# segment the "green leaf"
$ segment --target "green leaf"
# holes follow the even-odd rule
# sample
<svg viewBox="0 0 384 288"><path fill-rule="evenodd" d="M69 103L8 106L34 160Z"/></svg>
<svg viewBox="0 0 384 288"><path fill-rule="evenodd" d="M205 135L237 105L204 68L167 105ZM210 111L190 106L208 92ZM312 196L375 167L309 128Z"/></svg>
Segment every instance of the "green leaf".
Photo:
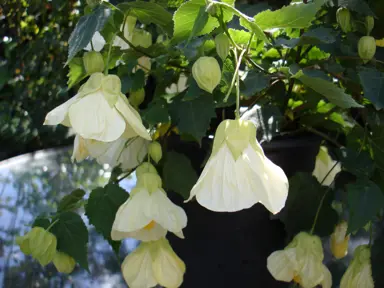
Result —
<svg viewBox="0 0 384 288"><path fill-rule="evenodd" d="M203 28L204 28L208 21L209 14L206 12L206 8L203 6L201 6L199 10L198 14L195 21L190 35L189 36L187 43L200 32L201 32Z"/></svg>
<svg viewBox="0 0 384 288"><path fill-rule="evenodd" d="M289 179L289 192L287 201L285 207L280 214L280 218L284 222L286 230L290 235L294 235L302 231L310 231L314 221L317 210L321 200L325 193L327 193L320 211L315 228L315 234L320 236L320 237L329 235L333 232L334 226L337 224L338 218L337 212L331 207L332 200L334 199L332 190L327 192L328 187L322 187L315 177L308 173L300 173L295 174L293 177Z"/></svg>
<svg viewBox="0 0 384 288"><path fill-rule="evenodd" d="M364 93L364 97L370 100L374 105L376 109L380 109L384 108L384 73L381 72L375 69L364 69L359 72L360 81L363 87Z"/></svg>
<svg viewBox="0 0 384 288"><path fill-rule="evenodd" d="M40 216L38 217L34 220L34 221L32 225L32 227L41 227L45 229L47 229L50 225L51 223L49 219L48 219Z"/></svg>
<svg viewBox="0 0 384 288"><path fill-rule="evenodd" d="M57 211L60 212L73 209L79 201L83 199L83 198L86 193L84 190L80 189L76 189L69 194L63 197L61 201L59 202Z"/></svg>
<svg viewBox="0 0 384 288"><path fill-rule="evenodd" d="M320 78L308 76L301 70L291 77L298 79L305 85L312 89L326 98L332 103L342 108L347 108L356 107L360 108L364 106L359 104L349 95L345 93L342 89L331 82Z"/></svg>
<svg viewBox="0 0 384 288"><path fill-rule="evenodd" d="M135 1L137 2L129 2L123 3L118 5L118 8L123 11L127 14L134 15L138 18L141 23L146 24L154 23L164 30L168 35L172 35L172 14L159 5L153 2Z"/></svg>
<svg viewBox="0 0 384 288"><path fill-rule="evenodd" d="M183 101L180 99L175 100L170 106L170 111L172 122L176 124L181 134L182 133L189 134L193 136L199 143L202 137L206 136L206 131L208 130L211 119L216 116L214 106L213 98L209 95L204 95L204 97L200 97L194 100L188 101Z"/></svg>
<svg viewBox="0 0 384 288"><path fill-rule="evenodd" d="M345 7L360 14L365 15L375 16L374 12L371 9L365 0L338 0L338 3L340 7Z"/></svg>
<svg viewBox="0 0 384 288"><path fill-rule="evenodd" d="M293 48L299 45L316 45L324 43L329 44L336 42L337 38L336 39L337 34L334 30L330 28L326 28L321 26L311 30L305 33L299 38L286 39L284 38L278 38L275 42L276 46L281 46L285 48Z"/></svg>
<svg viewBox="0 0 384 288"><path fill-rule="evenodd" d="M112 227L115 217L116 213L119 208L128 198L129 194L123 189L116 184L109 183L103 188L99 187L93 190L90 195L88 202L85 208L85 212L89 220L90 224L94 225L97 232L101 233L106 240L107 240L118 249L120 245L111 239L111 231Z"/></svg>
<svg viewBox="0 0 384 288"><path fill-rule="evenodd" d="M372 275L375 285L375 287L384 287L384 275L383 271L384 255L384 231L381 229L379 236L374 240L371 250L371 259L372 271Z"/></svg>
<svg viewBox="0 0 384 288"><path fill-rule="evenodd" d="M95 32L101 30L106 22L110 14L110 10L103 7L104 6L99 6L90 14L81 17L78 22L69 39L69 48L67 64L72 60L72 58L90 42Z"/></svg>
<svg viewBox="0 0 384 288"><path fill-rule="evenodd" d="M77 214L73 212L64 212L60 214L59 213L58 222L52 226L51 231L57 238L57 248L58 250L66 253L70 256L74 258L84 269L88 270L87 248L88 238L88 231L81 217Z"/></svg>
<svg viewBox="0 0 384 288"><path fill-rule="evenodd" d="M68 64L69 69L68 76L68 80L67 85L68 83L68 88L72 87L83 79L85 78L86 74L85 68L84 67L82 58L78 57L76 57L71 60Z"/></svg>
<svg viewBox="0 0 384 288"><path fill-rule="evenodd" d="M371 158L367 151L359 151L352 149L344 148L336 149L336 153L339 159L342 164L343 168L357 176L367 176L367 177L371 176L374 170L374 163Z"/></svg>
<svg viewBox="0 0 384 288"><path fill-rule="evenodd" d="M178 10L174 14L173 18L174 24L174 32L173 41L178 42L188 39L190 34L191 34L196 21L201 10L203 8L205 9L206 5L205 0L192 0L187 2L180 6ZM200 36L212 32L215 28L219 27L219 23L217 19L209 15L204 27L197 32L195 36ZM224 11L224 21L227 22L231 20L234 14L230 11ZM228 5L233 4L233 1L227 1Z"/></svg>
<svg viewBox="0 0 384 288"><path fill-rule="evenodd" d="M251 70L248 74L244 81L244 88L241 89L241 94L247 99L254 96L258 93L265 89L265 88L269 86L269 82L270 78L263 73L261 73L255 70Z"/></svg>
<svg viewBox="0 0 384 288"><path fill-rule="evenodd" d="M155 125L159 123L168 123L170 119L169 116L167 104L165 100L161 99L156 99L150 103L146 109L142 111L142 117L148 124Z"/></svg>
<svg viewBox="0 0 384 288"><path fill-rule="evenodd" d="M185 155L172 151L166 153L164 168L163 166L163 177L164 185L167 189L175 192L179 194L186 199L189 197L189 194L193 186L198 180L198 176L196 172L193 168L189 159Z"/></svg>
<svg viewBox="0 0 384 288"><path fill-rule="evenodd" d="M276 28L305 28L310 26L311 22L314 18L324 3L324 0L315 0L314 2L305 4L306 3L297 4L286 6L278 10L273 11L269 10L264 11L258 14L254 18L256 23L261 29L266 30Z"/></svg>
<svg viewBox="0 0 384 288"><path fill-rule="evenodd" d="M188 81L188 89L183 99L187 101L190 100L192 100L198 98L203 94L204 94L204 90L203 92L198 86L197 83L194 79L193 77L190 77Z"/></svg>
<svg viewBox="0 0 384 288"><path fill-rule="evenodd" d="M11 76L10 74L8 65L4 63L1 63L0 66L0 91L8 81Z"/></svg>
<svg viewBox="0 0 384 288"><path fill-rule="evenodd" d="M371 134L369 139L372 147L373 155L374 160L376 165L382 170L384 170L384 128L383 130L384 124L384 113L380 112L369 111L367 114L369 115L368 120L371 130Z"/></svg>
<svg viewBox="0 0 384 288"><path fill-rule="evenodd" d="M378 186L370 180L365 178L360 178L355 183L347 185L348 199L349 216L348 225L348 232L358 231L357 230L363 227L377 215L384 206L384 195Z"/></svg>
<svg viewBox="0 0 384 288"><path fill-rule="evenodd" d="M138 69L133 75L132 79L132 83L131 90L136 91L144 87L145 83L145 74L143 70L142 69Z"/></svg>

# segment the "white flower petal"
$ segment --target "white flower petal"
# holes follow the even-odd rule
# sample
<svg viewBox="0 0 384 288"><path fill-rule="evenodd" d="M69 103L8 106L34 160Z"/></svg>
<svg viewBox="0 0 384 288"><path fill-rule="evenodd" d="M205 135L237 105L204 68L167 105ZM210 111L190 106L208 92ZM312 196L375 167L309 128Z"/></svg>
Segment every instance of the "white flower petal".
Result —
<svg viewBox="0 0 384 288"><path fill-rule="evenodd" d="M129 49L129 45L121 38L117 36L114 39L113 44L112 46L116 47L120 47L121 50L124 50Z"/></svg>
<svg viewBox="0 0 384 288"><path fill-rule="evenodd" d="M179 232L186 227L187 223L187 216L184 210L180 207L174 204L161 189L156 190L158 191L153 192L150 198L150 205L147 205L145 212L147 217L150 218L150 217L156 222L169 231L175 233Z"/></svg>
<svg viewBox="0 0 384 288"><path fill-rule="evenodd" d="M129 238L133 238L142 241L146 242L151 241L155 241L160 239L166 236L167 232L166 228L165 230L160 224L154 223L153 227L149 228L144 228L131 232L123 233L120 235L124 237L120 238L120 239Z"/></svg>
<svg viewBox="0 0 384 288"><path fill-rule="evenodd" d="M111 108L100 90L96 92L85 96L75 103L70 106L69 110L69 117L72 127L78 134L84 138L97 140L107 142L113 141L119 138L124 132L126 125L125 121L115 108Z"/></svg>
<svg viewBox="0 0 384 288"><path fill-rule="evenodd" d="M88 151L86 147L85 140L81 137L78 135L76 135L74 140L74 144L73 153L71 159L73 163L76 159L76 162L80 162L82 161L89 156L89 155Z"/></svg>
<svg viewBox="0 0 384 288"><path fill-rule="evenodd" d="M60 124L64 125L68 127L72 127L67 116L69 107L79 99L79 94L78 94L73 97L59 106L49 112L46 116L44 123L44 125L56 125Z"/></svg>
<svg viewBox="0 0 384 288"><path fill-rule="evenodd" d="M323 265L321 261L318 261L317 257L311 254L307 255L300 260L302 260L300 264L300 270L298 274L300 278L300 283L303 288L312 288L318 285L322 282L324 276L323 271Z"/></svg>
<svg viewBox="0 0 384 288"><path fill-rule="evenodd" d="M185 265L183 261L176 255L168 243L168 247L163 247L163 245L159 247L159 251L157 251L156 256L153 260L153 271L155 278L159 284L165 287L173 288L180 287L183 281L183 276L185 272Z"/></svg>
<svg viewBox="0 0 384 288"><path fill-rule="evenodd" d="M250 146L247 147L243 153L242 158L245 158L249 166L253 169L253 178L259 178L261 184L256 191L259 200L271 213L276 214L284 207L288 194L288 190L289 186L287 177L281 168L273 163L266 157L254 149Z"/></svg>
<svg viewBox="0 0 384 288"><path fill-rule="evenodd" d="M120 206L117 213L113 224L112 231L125 232L125 233L139 230L149 224L153 219L152 217L145 214L143 210L148 204L150 200L150 196L148 192L144 189L140 188L135 188L141 190L137 190L132 196L132 191L130 197L124 204Z"/></svg>
<svg viewBox="0 0 384 288"><path fill-rule="evenodd" d="M194 195L200 204L210 210L220 212L233 212L248 208L252 206L259 201L256 194L257 190L261 185L259 179L253 175L249 166L241 159L235 161L229 148L224 143L217 154L209 159L198 181L192 189L189 201Z"/></svg>
<svg viewBox="0 0 384 288"><path fill-rule="evenodd" d="M100 33L101 32L96 31L93 36L91 41L94 49L94 51L99 52L102 50L106 43L105 39L104 38ZM84 50L89 51L93 50L90 42L84 49Z"/></svg>
<svg viewBox="0 0 384 288"><path fill-rule="evenodd" d="M127 123L127 130L131 132L126 135L127 131L125 132L126 137L129 138L137 136L137 135L145 139L150 140L151 140L151 137L146 129L142 123L140 116L134 108L130 106L131 105L122 98L123 97L118 97L117 103L116 104L116 108L121 114L123 116Z"/></svg>
<svg viewBox="0 0 384 288"><path fill-rule="evenodd" d="M334 160L333 160L328 153L328 149L324 146L320 146L320 149L318 154L316 158L315 167L313 172L312 175L315 176L320 183L324 180L323 185L327 186L331 185L334 180L335 176L341 171L341 167L340 163L336 164L338 162ZM335 168L334 167L333 169L334 165L336 165Z"/></svg>
<svg viewBox="0 0 384 288"><path fill-rule="evenodd" d="M148 246L142 246L142 243L138 248L126 257L122 264L122 273L124 278L126 282L130 288L149 288L154 286L158 283L153 276L152 261L150 250Z"/></svg>
<svg viewBox="0 0 384 288"><path fill-rule="evenodd" d="M354 276L353 281L353 285L350 287L354 288L358 288L362 287L367 288L374 288L374 284L372 276L371 264L367 263L365 264L363 264L358 273Z"/></svg>
<svg viewBox="0 0 384 288"><path fill-rule="evenodd" d="M276 280L281 281L287 282L291 282L295 275L296 268L290 259L290 255L286 253L294 253L295 249L286 249L290 251L282 250L273 252L267 259L267 268L268 270Z"/></svg>

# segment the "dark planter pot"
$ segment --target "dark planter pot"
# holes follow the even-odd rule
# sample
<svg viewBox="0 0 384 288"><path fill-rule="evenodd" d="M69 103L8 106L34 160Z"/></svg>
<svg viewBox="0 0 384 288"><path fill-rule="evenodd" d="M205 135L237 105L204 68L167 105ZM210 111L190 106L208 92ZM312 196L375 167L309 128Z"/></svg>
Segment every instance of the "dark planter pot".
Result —
<svg viewBox="0 0 384 288"><path fill-rule="evenodd" d="M287 283L275 281L266 268L267 257L274 251L283 248L286 243L284 225L278 220L272 220L268 211L260 204L256 204L252 208L233 213L218 213L210 211L201 206L195 201L183 204L183 199L177 195L171 193L170 196L174 202L184 208L188 216L188 224L184 231L185 239L180 239L169 233L168 238L174 250L185 263L187 268L182 287L188 288L239 287L243 288L266 287L270 288L279 287L288 287ZM267 143L263 147L266 155L276 164L283 168L288 177L299 171L312 172L314 167L314 161L319 149L320 139L313 136L303 135L299 138L284 138ZM198 152L196 147L182 147L182 142L170 144L168 148L184 153L192 157L194 166L198 167L195 162L201 163L202 159L196 159Z"/></svg>

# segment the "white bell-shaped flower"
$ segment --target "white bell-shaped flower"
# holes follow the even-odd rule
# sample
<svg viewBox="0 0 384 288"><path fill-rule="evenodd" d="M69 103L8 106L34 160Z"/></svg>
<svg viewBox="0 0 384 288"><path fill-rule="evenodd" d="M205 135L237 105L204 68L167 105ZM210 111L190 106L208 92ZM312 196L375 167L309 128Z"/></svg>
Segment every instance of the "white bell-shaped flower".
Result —
<svg viewBox="0 0 384 288"><path fill-rule="evenodd" d="M337 162L330 157L327 147L323 146L320 146L320 148L319 152L316 157L315 167L313 172L312 175L315 176L320 183L322 182L322 185L328 186L331 185L334 180L336 175L341 171L341 167L340 163L336 164Z"/></svg>
<svg viewBox="0 0 384 288"><path fill-rule="evenodd" d="M140 137L130 138L122 137L114 141L110 142L104 142L93 140L84 140L85 146L88 153L90 157L96 158L97 162L102 165L105 164L109 164L112 168L120 164L120 167L124 170L129 170L134 168L138 166L144 159L148 151L148 146L150 141Z"/></svg>
<svg viewBox="0 0 384 288"><path fill-rule="evenodd" d="M195 197L200 204L209 210L221 212L233 212L248 208L259 202L263 204L268 210L275 214L279 212L284 206L286 201L289 186L287 177L281 168L270 161L264 154L263 150L256 139L256 128L252 122L240 120L225 120L218 127L214 140L212 153L199 179L192 189L188 201Z"/></svg>
<svg viewBox="0 0 384 288"><path fill-rule="evenodd" d="M358 288L362 287L367 288L374 288L374 284L372 276L371 259L371 253L370 249L368 245L361 245L356 248L354 253L353 258L341 280L340 284L340 288Z"/></svg>
<svg viewBox="0 0 384 288"><path fill-rule="evenodd" d="M186 88L187 90L187 84L188 78L184 73L180 74L180 75L177 83L173 83L168 87L166 87L165 92L168 94L174 94L183 92Z"/></svg>
<svg viewBox="0 0 384 288"><path fill-rule="evenodd" d="M90 43L83 49L87 51L92 51L100 52L103 48L105 46L106 42L104 38L100 33L101 32L96 31L93 36Z"/></svg>
<svg viewBox="0 0 384 288"><path fill-rule="evenodd" d="M125 20L125 23L121 25L120 29L121 29L125 38L131 42L132 42L133 31L134 31L137 19L136 17L132 16L127 16ZM113 42L113 46L118 47L122 50L130 49L129 48L129 44L124 41L123 39L118 36L116 36Z"/></svg>
<svg viewBox="0 0 384 288"><path fill-rule="evenodd" d="M324 287L331 287L332 278L329 277L329 272L322 262L324 257L322 245L320 238L304 232L302 232L295 236L291 243L283 250L273 252L267 259L267 268L274 278L279 281L289 282L294 281L304 288L313 288L323 283Z"/></svg>
<svg viewBox="0 0 384 288"><path fill-rule="evenodd" d="M124 238L133 238L144 241L153 241L165 236L168 230L183 239L182 229L186 227L187 223L187 217L185 211L180 207L176 205L167 197L166 193L161 187L161 178L155 173L147 172L137 175L137 186L131 191L129 199L125 203L121 205L116 214L112 229L111 236L112 240L120 240Z"/></svg>
<svg viewBox="0 0 384 288"><path fill-rule="evenodd" d="M130 288L149 288L158 285L169 288L173 288L180 287L183 281L183 277L186 269L184 262L176 255L169 243L164 237L154 242L142 242L136 250L135 250L126 257L122 264L122 273L126 282Z"/></svg>
<svg viewBox="0 0 384 288"><path fill-rule="evenodd" d="M76 162L80 162L87 158L89 155L88 149L87 148L85 139L78 135L76 135L74 140L74 144L73 153L71 159L73 163L76 159Z"/></svg>
<svg viewBox="0 0 384 288"><path fill-rule="evenodd" d="M152 139L143 125L139 114L129 103L125 95L121 93L121 83L119 78L114 75L110 75L106 76L101 73L93 73L86 83L80 88L78 94L66 102L57 107L47 114L44 125L54 125L61 124L72 128L78 134L85 139L92 139L105 142L111 142L117 139L123 135L127 138L132 138L138 136L150 140Z"/></svg>

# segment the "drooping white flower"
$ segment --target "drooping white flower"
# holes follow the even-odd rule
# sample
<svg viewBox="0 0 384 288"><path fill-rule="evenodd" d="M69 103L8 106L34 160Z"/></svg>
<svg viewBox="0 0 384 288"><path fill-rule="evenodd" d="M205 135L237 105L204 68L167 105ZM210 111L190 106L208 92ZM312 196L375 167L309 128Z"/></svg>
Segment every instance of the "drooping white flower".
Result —
<svg viewBox="0 0 384 288"><path fill-rule="evenodd" d="M101 32L96 31L93 36L91 40L92 44L92 46L90 42L83 50L90 51L94 50L92 51L100 52L103 48L105 46L106 42L104 38L100 33ZM93 50L92 48L93 46Z"/></svg>
<svg viewBox="0 0 384 288"><path fill-rule="evenodd" d="M169 243L164 237L154 242L142 242L137 249L128 255L122 263L122 273L125 280L129 287L134 288L149 288L158 285L165 287L173 288L180 287L183 281L183 277L186 269L184 262L176 255Z"/></svg>
<svg viewBox="0 0 384 288"><path fill-rule="evenodd" d="M289 282L294 281L299 284L304 288L313 288L320 284L325 285L322 287L331 287L332 279L330 277L328 269L322 263L324 257L322 245L320 238L304 232L302 232L295 236L291 243L283 250L273 252L267 259L267 268L274 278L279 281Z"/></svg>
<svg viewBox="0 0 384 288"><path fill-rule="evenodd" d="M137 174L137 186L131 191L129 199L125 203L121 205L116 214L112 229L111 236L112 240L120 240L124 238L133 238L144 241L153 241L165 236L168 230L183 239L182 229L186 227L187 223L187 217L184 210L180 207L176 205L167 197L166 193L161 187L161 179L156 173L148 172Z"/></svg>
<svg viewBox="0 0 384 288"><path fill-rule="evenodd" d="M195 196L199 204L212 211L225 212L223 211L232 212L248 208L259 202L263 204L268 210L275 214L277 213L284 207L288 192L288 180L282 169L270 161L264 154L263 150L256 139L256 128L251 121L233 120L225 120L218 127L214 140L212 153L199 179L192 189L188 201Z"/></svg>
<svg viewBox="0 0 384 288"><path fill-rule="evenodd" d="M139 136L149 140L152 139L143 125L139 114L129 103L125 95L121 93L121 83L119 78L115 75L110 75L106 76L101 73L93 73L86 83L80 88L78 94L61 105L49 112L46 117L44 125L54 125L61 124L73 128L75 132L85 139L92 139L105 142L111 142L117 139L124 134L125 138L131 138Z"/></svg>
<svg viewBox="0 0 384 288"><path fill-rule="evenodd" d="M374 288L374 284L372 276L371 259L371 253L370 249L368 245L361 245L356 248L354 253L353 258L341 280L340 284L340 288L358 288L362 287L367 288Z"/></svg>
<svg viewBox="0 0 384 288"><path fill-rule="evenodd" d="M109 164L112 168L120 164L123 170L129 170L134 168L138 166L143 160L148 151L148 145L151 142L141 137L129 138L122 136L120 138L114 141L110 142L104 142L93 140L84 140L84 144L88 152L89 156L95 158L99 164Z"/></svg>
<svg viewBox="0 0 384 288"><path fill-rule="evenodd" d="M78 135L76 135L74 140L74 144L73 153L71 159L73 163L76 159L76 162L80 162L87 158L89 155L88 148L87 150L85 139Z"/></svg>
<svg viewBox="0 0 384 288"><path fill-rule="evenodd" d="M334 231L330 238L330 245L331 251L333 255L336 259L340 259L346 256L348 252L348 246L350 237L351 236L346 234L348 226L347 222L343 221L336 226Z"/></svg>
<svg viewBox="0 0 384 288"><path fill-rule="evenodd" d="M165 91L167 94L171 94L180 93L187 89L187 84L188 78L184 73L180 74L180 75L177 83L173 83L168 87L166 87Z"/></svg>
<svg viewBox="0 0 384 288"><path fill-rule="evenodd" d="M120 28L123 32L124 37L128 40L132 42L133 31L134 31L137 19L136 17L131 16L127 16L124 24L122 24ZM124 41L123 39L118 36L117 35L114 39L113 46L118 47L122 50L130 49L129 48L129 44Z"/></svg>
<svg viewBox="0 0 384 288"><path fill-rule="evenodd" d="M336 175L341 171L341 166L338 162L336 165L337 161L333 160L328 153L328 149L324 146L320 146L320 149L318 154L317 154L314 171L313 171L312 175L315 176L320 183L323 181L322 185L328 186L331 185L334 180Z"/></svg>

